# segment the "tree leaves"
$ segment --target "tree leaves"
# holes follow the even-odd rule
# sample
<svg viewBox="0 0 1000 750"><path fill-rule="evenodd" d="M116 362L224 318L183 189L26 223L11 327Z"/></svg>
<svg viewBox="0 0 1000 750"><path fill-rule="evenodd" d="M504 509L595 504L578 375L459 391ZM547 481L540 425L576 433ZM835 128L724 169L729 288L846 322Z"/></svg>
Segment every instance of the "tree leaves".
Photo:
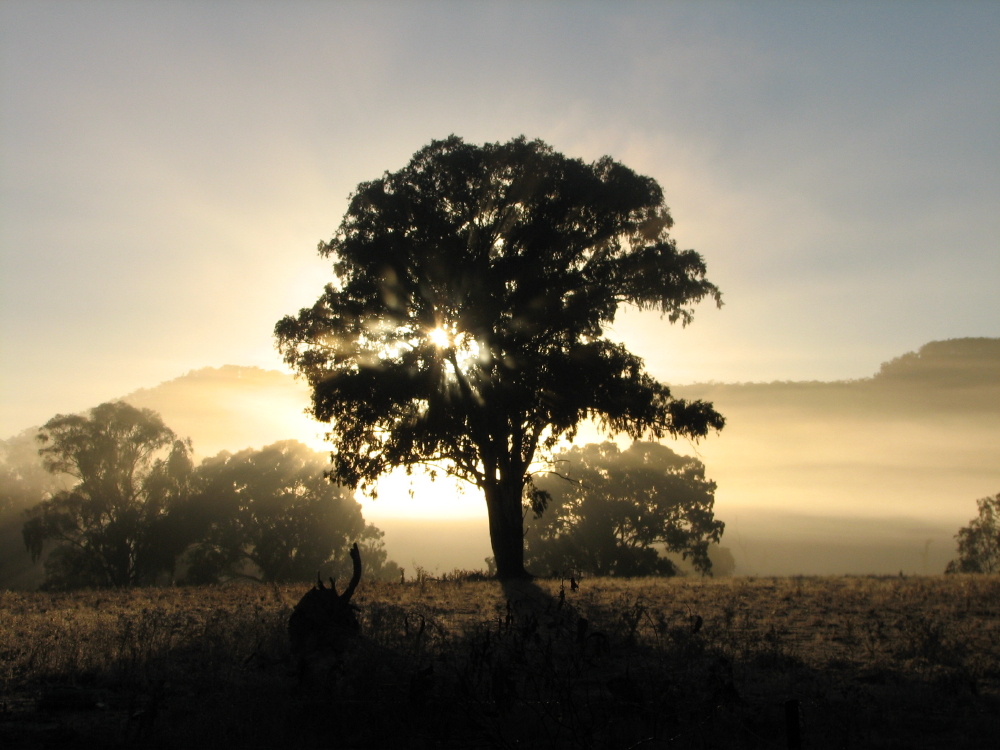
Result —
<svg viewBox="0 0 1000 750"><path fill-rule="evenodd" d="M454 136L421 149L404 169L358 186L337 234L319 250L334 261L335 280L315 305L279 321L274 333L287 362L308 378L313 390L313 414L331 423L337 444L334 475L352 486L370 483L391 466L434 460L449 460L468 476L481 479L483 454L507 455L512 466L526 468L538 446L520 436L570 432L580 420L594 416L610 430L657 436L670 433L700 437L724 424L708 405L685 407L671 399L668 389L643 373L641 360L601 337L622 303L661 311L672 321L689 322L692 305L707 296L720 300L718 289L704 278L705 264L695 251L679 251L667 232L672 223L658 184L605 157L592 165L560 155L544 143L519 138L505 144L471 145ZM449 355L428 343L428 333L443 326L474 341L477 355L456 369Z"/></svg>
<svg viewBox="0 0 1000 750"><path fill-rule="evenodd" d="M1000 492L994 497L986 497L977 501L978 516L970 521L969 525L960 529L957 535L959 559L949 562L946 573L1000 573Z"/></svg>
<svg viewBox="0 0 1000 750"><path fill-rule="evenodd" d="M45 541L56 541L61 551L47 564L47 585L57 587L82 585L121 586L150 582L159 572L170 571L184 543L173 530L167 513L185 494L192 470L189 444L179 440L155 412L119 402L108 402L92 409L85 415L56 415L39 430L40 454L49 472L67 474L78 480L72 489L60 492L33 507L23 529L24 541L34 560L41 556Z"/></svg>
<svg viewBox="0 0 1000 750"><path fill-rule="evenodd" d="M623 452L612 442L571 448L558 456L558 475L541 475L532 479L534 491L546 493L548 508L532 507L534 518L529 519L527 541L529 563L544 571L573 571L597 576L608 575L633 576L675 574L676 568L656 547L691 558L696 569L709 573L708 543L719 541L725 526L713 516L715 483L705 478L703 464L695 459L679 455L659 443L637 442Z"/></svg>
<svg viewBox="0 0 1000 750"><path fill-rule="evenodd" d="M372 555L368 563L377 567L386 558L380 543L382 532L364 521L360 506L348 491L324 478L325 456L296 441L287 439L257 450L249 448L232 455L226 451L204 461L196 472L196 487L189 512L201 517L188 521L197 530L200 541L190 554L191 570L188 577L193 582L210 582L239 576L277 582L311 579L321 566L350 567L347 551L353 541L367 542Z"/></svg>
<svg viewBox="0 0 1000 750"><path fill-rule="evenodd" d="M669 389L644 372L642 360L603 337L622 304L660 311L671 322L689 323L696 303L709 296L721 305L720 292L705 277L705 262L692 250L679 250L668 232L672 224L659 184L606 157L590 164L563 156L541 141L517 140L474 146L453 135L419 150L405 168L359 185L336 234L318 250L333 261L334 279L314 305L277 322L274 336L286 362L310 381L314 417L330 423L334 445L332 477L350 486L370 488L390 468L437 462L482 488L490 501L515 504L490 519L517 519L521 490L537 452L574 435L578 423L591 418L610 432L624 432L635 438L682 435L698 439L725 422L707 403L685 404L672 398ZM502 576L507 563L497 554Z"/></svg>

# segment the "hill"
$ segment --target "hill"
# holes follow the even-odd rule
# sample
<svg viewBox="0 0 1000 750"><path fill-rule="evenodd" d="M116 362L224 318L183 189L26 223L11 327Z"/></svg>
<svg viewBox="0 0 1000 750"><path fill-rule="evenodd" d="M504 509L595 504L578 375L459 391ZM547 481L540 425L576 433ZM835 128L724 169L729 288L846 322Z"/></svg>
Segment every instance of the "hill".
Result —
<svg viewBox="0 0 1000 750"><path fill-rule="evenodd" d="M849 413L897 419L908 418L930 419L971 412L1000 412L1000 338L967 338L932 342L883 364L872 377L845 381L779 381L767 383L701 383L675 386L672 390L686 398L702 398L713 401L719 400L736 409L753 408L804 410L809 413Z"/></svg>
<svg viewBox="0 0 1000 750"><path fill-rule="evenodd" d="M917 351L905 354L883 364L871 382L880 386L898 384L933 386L940 389L960 389L997 388L1000 384L1000 338L964 338L930 342Z"/></svg>
<svg viewBox="0 0 1000 750"><path fill-rule="evenodd" d="M310 402L308 387L288 374L259 368L228 365L224 367L199 369L151 388L141 389L124 396L121 400L141 408L149 408L160 413L166 424L178 434L192 439L196 456L205 457L214 455L223 450L235 451L248 447L260 448L275 441L293 437L319 450L322 446L321 436L325 428L304 413Z"/></svg>

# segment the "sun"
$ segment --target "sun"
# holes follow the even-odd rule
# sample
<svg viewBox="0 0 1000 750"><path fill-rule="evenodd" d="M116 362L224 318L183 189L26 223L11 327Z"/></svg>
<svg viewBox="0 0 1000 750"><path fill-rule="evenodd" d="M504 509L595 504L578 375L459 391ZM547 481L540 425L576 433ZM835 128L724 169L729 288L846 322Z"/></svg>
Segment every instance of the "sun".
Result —
<svg viewBox="0 0 1000 750"><path fill-rule="evenodd" d="M425 334L428 341L439 350L440 355L449 367L467 375L477 366L484 363L483 349L479 342L469 333L458 330L453 326L439 325Z"/></svg>
<svg viewBox="0 0 1000 750"><path fill-rule="evenodd" d="M451 344L451 337L447 331L441 327L437 327L428 333L428 337L435 346L439 348L448 348Z"/></svg>

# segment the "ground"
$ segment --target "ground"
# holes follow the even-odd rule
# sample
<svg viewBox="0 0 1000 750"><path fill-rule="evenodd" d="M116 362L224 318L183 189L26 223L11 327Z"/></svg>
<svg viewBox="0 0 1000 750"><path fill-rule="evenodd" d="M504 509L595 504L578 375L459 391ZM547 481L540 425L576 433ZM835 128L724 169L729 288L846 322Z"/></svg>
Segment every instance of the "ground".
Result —
<svg viewBox="0 0 1000 750"><path fill-rule="evenodd" d="M0 747L237 747L644 748L782 748L794 746L797 727L803 748L993 748L1000 733L1000 577L941 576L937 577L872 577L583 580L575 592L567 581L542 581L507 589L492 581L424 580L402 584L362 582L354 598L361 611L362 636L305 685L288 659L287 616L308 585L163 588L57 594L0 592Z"/></svg>

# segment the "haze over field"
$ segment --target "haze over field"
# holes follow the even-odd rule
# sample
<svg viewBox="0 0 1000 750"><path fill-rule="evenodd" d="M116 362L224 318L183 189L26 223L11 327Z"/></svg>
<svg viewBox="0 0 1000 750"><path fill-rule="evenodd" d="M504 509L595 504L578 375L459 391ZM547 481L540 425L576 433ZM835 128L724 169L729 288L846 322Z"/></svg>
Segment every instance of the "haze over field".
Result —
<svg viewBox="0 0 1000 750"><path fill-rule="evenodd" d="M733 551L740 572L758 574L908 572L940 572L954 555L954 533L975 514L974 499L996 493L1000 478L1000 338L935 343L884 365L874 378L853 382L689 385L674 388L678 396L711 399L728 419L725 431L694 446L684 442L672 446L680 453L700 455L709 475L718 482L716 516L728 523L723 543ZM483 500L472 487L455 497L451 482L413 482L415 497L408 496L409 483L401 477L387 484L376 501L363 501L366 516L386 531L387 548L402 565L418 562L428 568L479 567L490 553ZM304 409L309 393L293 379L246 369L236 380L252 384L259 375L262 389L257 398L272 390L286 403L293 403L296 390ZM153 406L198 433L197 411L185 414L185 400L172 405L153 391L129 397L133 404ZM306 441L323 428L298 414L297 437ZM260 429L259 439L266 442L266 421L239 417L230 423ZM217 388L227 380L220 371L204 371L200 377ZM578 443L604 439L592 428L582 430ZM243 404L255 398L232 395L234 418ZM222 418L200 422L221 436ZM184 393L183 379L161 386L165 395L172 387Z"/></svg>
<svg viewBox="0 0 1000 750"><path fill-rule="evenodd" d="M430 140L456 133L471 143L540 137L565 155L590 161L607 154L663 185L680 247L700 251L726 306L701 305L690 328L671 326L652 312L622 311L608 335L645 359L648 371L684 397L711 399L728 420L726 431L695 446L718 485L717 516L728 523L725 541L745 573L940 571L953 554L953 533L973 515L975 498L1000 491L1000 452L995 343L1000 335L1000 5L993 3L578 3L48 2L7 0L0 13L0 437L121 397L158 409L176 432L192 436L199 457L294 436L320 450L322 429L305 418L306 387L291 380L273 347L277 319L312 303L332 273L314 247L333 235L356 185L398 168ZM480 567L489 550L482 498L470 488L462 497L443 485L414 485L421 513L399 480L364 512L387 531L387 548L404 565ZM960 360L977 385L956 382L943 373L911 383L905 362L870 379L881 363L932 341L973 338L964 354L934 349L934 362ZM598 439L585 429L577 442Z"/></svg>
<svg viewBox="0 0 1000 750"><path fill-rule="evenodd" d="M679 396L712 399L729 421L722 434L698 444L674 443L677 452L697 455L705 462L707 475L718 482L716 516L728 524L722 543L734 553L738 574L939 573L955 555L954 533L975 514L975 499L994 493L1000 480L1000 338L935 342L885 364L873 378L856 381L753 384L699 384L676 387ZM324 427L304 415L309 393L303 384L282 373L250 367L227 366L200 370L124 397L132 405L156 409L177 433L193 439L196 458L295 438L319 450L329 449L320 438ZM407 479L401 475L382 483L377 501L360 496L366 518L385 531L389 555L411 571L416 563L427 569L480 568L490 551L484 503L479 493L446 480ZM577 443L602 439L592 427L587 427Z"/></svg>

